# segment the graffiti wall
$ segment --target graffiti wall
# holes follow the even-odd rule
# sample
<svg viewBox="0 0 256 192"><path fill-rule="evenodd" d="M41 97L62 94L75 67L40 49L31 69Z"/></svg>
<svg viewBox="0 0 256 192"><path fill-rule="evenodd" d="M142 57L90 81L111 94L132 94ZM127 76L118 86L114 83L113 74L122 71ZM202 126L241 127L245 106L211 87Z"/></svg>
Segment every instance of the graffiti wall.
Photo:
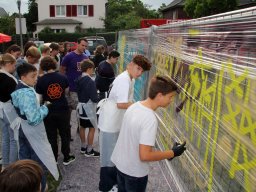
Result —
<svg viewBox="0 0 256 192"><path fill-rule="evenodd" d="M163 74L173 78L179 87L179 91L174 103L166 109L159 109L156 113L159 119L159 126L157 142L161 150L171 148L173 141L187 141L187 151L184 155L171 161L161 161L160 164L173 191L224 191L236 192L247 191L251 192L256 191L256 7L252 8L209 17L140 30L130 31L123 31L119 33L118 48L121 54L118 71L122 72L135 54L142 54L148 56L153 64L152 70L136 81L135 101L145 98L149 79L155 74Z"/></svg>

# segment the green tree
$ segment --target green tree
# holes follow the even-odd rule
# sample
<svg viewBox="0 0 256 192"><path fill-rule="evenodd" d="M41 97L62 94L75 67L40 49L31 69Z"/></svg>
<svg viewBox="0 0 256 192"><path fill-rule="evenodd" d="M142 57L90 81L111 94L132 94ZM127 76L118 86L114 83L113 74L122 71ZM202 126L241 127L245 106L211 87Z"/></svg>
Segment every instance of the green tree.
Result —
<svg viewBox="0 0 256 192"><path fill-rule="evenodd" d="M7 15L9 16L0 17L0 32L6 34L11 35L15 34L16 30L15 32L15 18L12 14L12 16Z"/></svg>
<svg viewBox="0 0 256 192"><path fill-rule="evenodd" d="M82 31L82 29L80 25L77 25L75 28L75 32L77 33L81 33Z"/></svg>
<svg viewBox="0 0 256 192"><path fill-rule="evenodd" d="M24 16L26 19L27 30L30 32L34 32L36 29L36 27L34 23L38 21L38 3L37 5L36 0L29 0L28 3L28 13L25 13Z"/></svg>
<svg viewBox="0 0 256 192"><path fill-rule="evenodd" d="M234 10L236 9L238 4L237 0L186 0L184 9L188 16L195 18L212 15L225 12Z"/></svg>
<svg viewBox="0 0 256 192"><path fill-rule="evenodd" d="M140 20L143 18L159 18L159 13L155 10L150 10L148 6L143 4L140 0L109 0L107 5L107 9L106 18L104 19L103 20L107 31L115 31L122 30L139 28L140 24Z"/></svg>
<svg viewBox="0 0 256 192"><path fill-rule="evenodd" d="M49 34L53 33L53 31L50 27L46 26L47 27L43 27L45 28L41 30L40 33L44 33Z"/></svg>

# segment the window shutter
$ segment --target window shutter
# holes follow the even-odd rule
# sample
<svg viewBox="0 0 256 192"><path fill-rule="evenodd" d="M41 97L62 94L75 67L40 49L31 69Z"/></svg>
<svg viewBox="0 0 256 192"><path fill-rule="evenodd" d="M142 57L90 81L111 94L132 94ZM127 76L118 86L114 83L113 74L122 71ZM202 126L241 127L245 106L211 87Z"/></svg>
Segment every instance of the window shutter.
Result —
<svg viewBox="0 0 256 192"><path fill-rule="evenodd" d="M72 5L72 16L75 17L77 16L77 5Z"/></svg>
<svg viewBox="0 0 256 192"><path fill-rule="evenodd" d="M71 17L72 16L72 12L71 7L72 9L71 5L66 5L66 15L67 17Z"/></svg>
<svg viewBox="0 0 256 192"><path fill-rule="evenodd" d="M55 6L54 5L50 5L50 17L55 17Z"/></svg>
<svg viewBox="0 0 256 192"><path fill-rule="evenodd" d="M89 17L93 17L94 15L94 5L88 5L89 9L88 15Z"/></svg>

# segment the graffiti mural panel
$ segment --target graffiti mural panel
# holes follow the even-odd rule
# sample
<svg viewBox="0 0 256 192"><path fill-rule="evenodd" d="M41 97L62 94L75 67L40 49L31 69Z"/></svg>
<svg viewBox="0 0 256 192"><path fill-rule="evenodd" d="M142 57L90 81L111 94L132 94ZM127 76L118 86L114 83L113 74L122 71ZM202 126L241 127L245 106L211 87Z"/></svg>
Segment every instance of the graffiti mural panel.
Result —
<svg viewBox="0 0 256 192"><path fill-rule="evenodd" d="M180 22L168 25L133 31L123 31L119 33L118 49L121 53L121 58L119 64L119 72L122 72L134 54L142 54L148 56L153 64L151 71L143 76L136 82L135 95L135 101L145 99L149 79L154 75L164 74L174 79L180 89L174 103L166 109L160 109L155 113L159 119L158 146L161 150L171 148L173 142L186 140L188 145L187 150L184 155L171 161L161 161L161 166L171 186L173 191L230 191L234 192L249 191L256 191L256 57L256 7L252 8L194 20Z"/></svg>

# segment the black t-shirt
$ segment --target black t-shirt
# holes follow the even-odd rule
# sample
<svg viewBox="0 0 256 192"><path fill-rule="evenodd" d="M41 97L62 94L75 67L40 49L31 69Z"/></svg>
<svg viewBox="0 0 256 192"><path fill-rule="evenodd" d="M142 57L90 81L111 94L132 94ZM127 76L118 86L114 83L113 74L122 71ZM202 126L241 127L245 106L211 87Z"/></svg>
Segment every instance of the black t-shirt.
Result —
<svg viewBox="0 0 256 192"><path fill-rule="evenodd" d="M0 101L2 102L6 102L11 99L11 94L14 90L15 92L16 85L17 85L15 80L11 77L10 77L4 73L0 73Z"/></svg>
<svg viewBox="0 0 256 192"><path fill-rule="evenodd" d="M103 61L99 64L95 80L97 89L101 92L105 92L109 90L109 87L114 80L115 78L114 70L112 66L112 65L105 61Z"/></svg>
<svg viewBox="0 0 256 192"><path fill-rule="evenodd" d="M95 82L88 76L82 76L84 77L80 77L76 80L77 90L78 98L79 102L83 103L87 103L90 100L95 103L98 102L98 97Z"/></svg>
<svg viewBox="0 0 256 192"><path fill-rule="evenodd" d="M99 55L95 55L95 56L92 60L94 63L96 69L99 65L100 63L100 62L104 61L106 58L101 54L97 54Z"/></svg>
<svg viewBox="0 0 256 192"><path fill-rule="evenodd" d="M50 101L52 104L49 108L50 111L64 111L68 110L68 104L67 100L65 96L65 89L69 87L67 78L63 75L57 72L52 72L54 73L48 73L39 78L39 79L36 86L36 91L37 93L42 95L44 101Z"/></svg>

